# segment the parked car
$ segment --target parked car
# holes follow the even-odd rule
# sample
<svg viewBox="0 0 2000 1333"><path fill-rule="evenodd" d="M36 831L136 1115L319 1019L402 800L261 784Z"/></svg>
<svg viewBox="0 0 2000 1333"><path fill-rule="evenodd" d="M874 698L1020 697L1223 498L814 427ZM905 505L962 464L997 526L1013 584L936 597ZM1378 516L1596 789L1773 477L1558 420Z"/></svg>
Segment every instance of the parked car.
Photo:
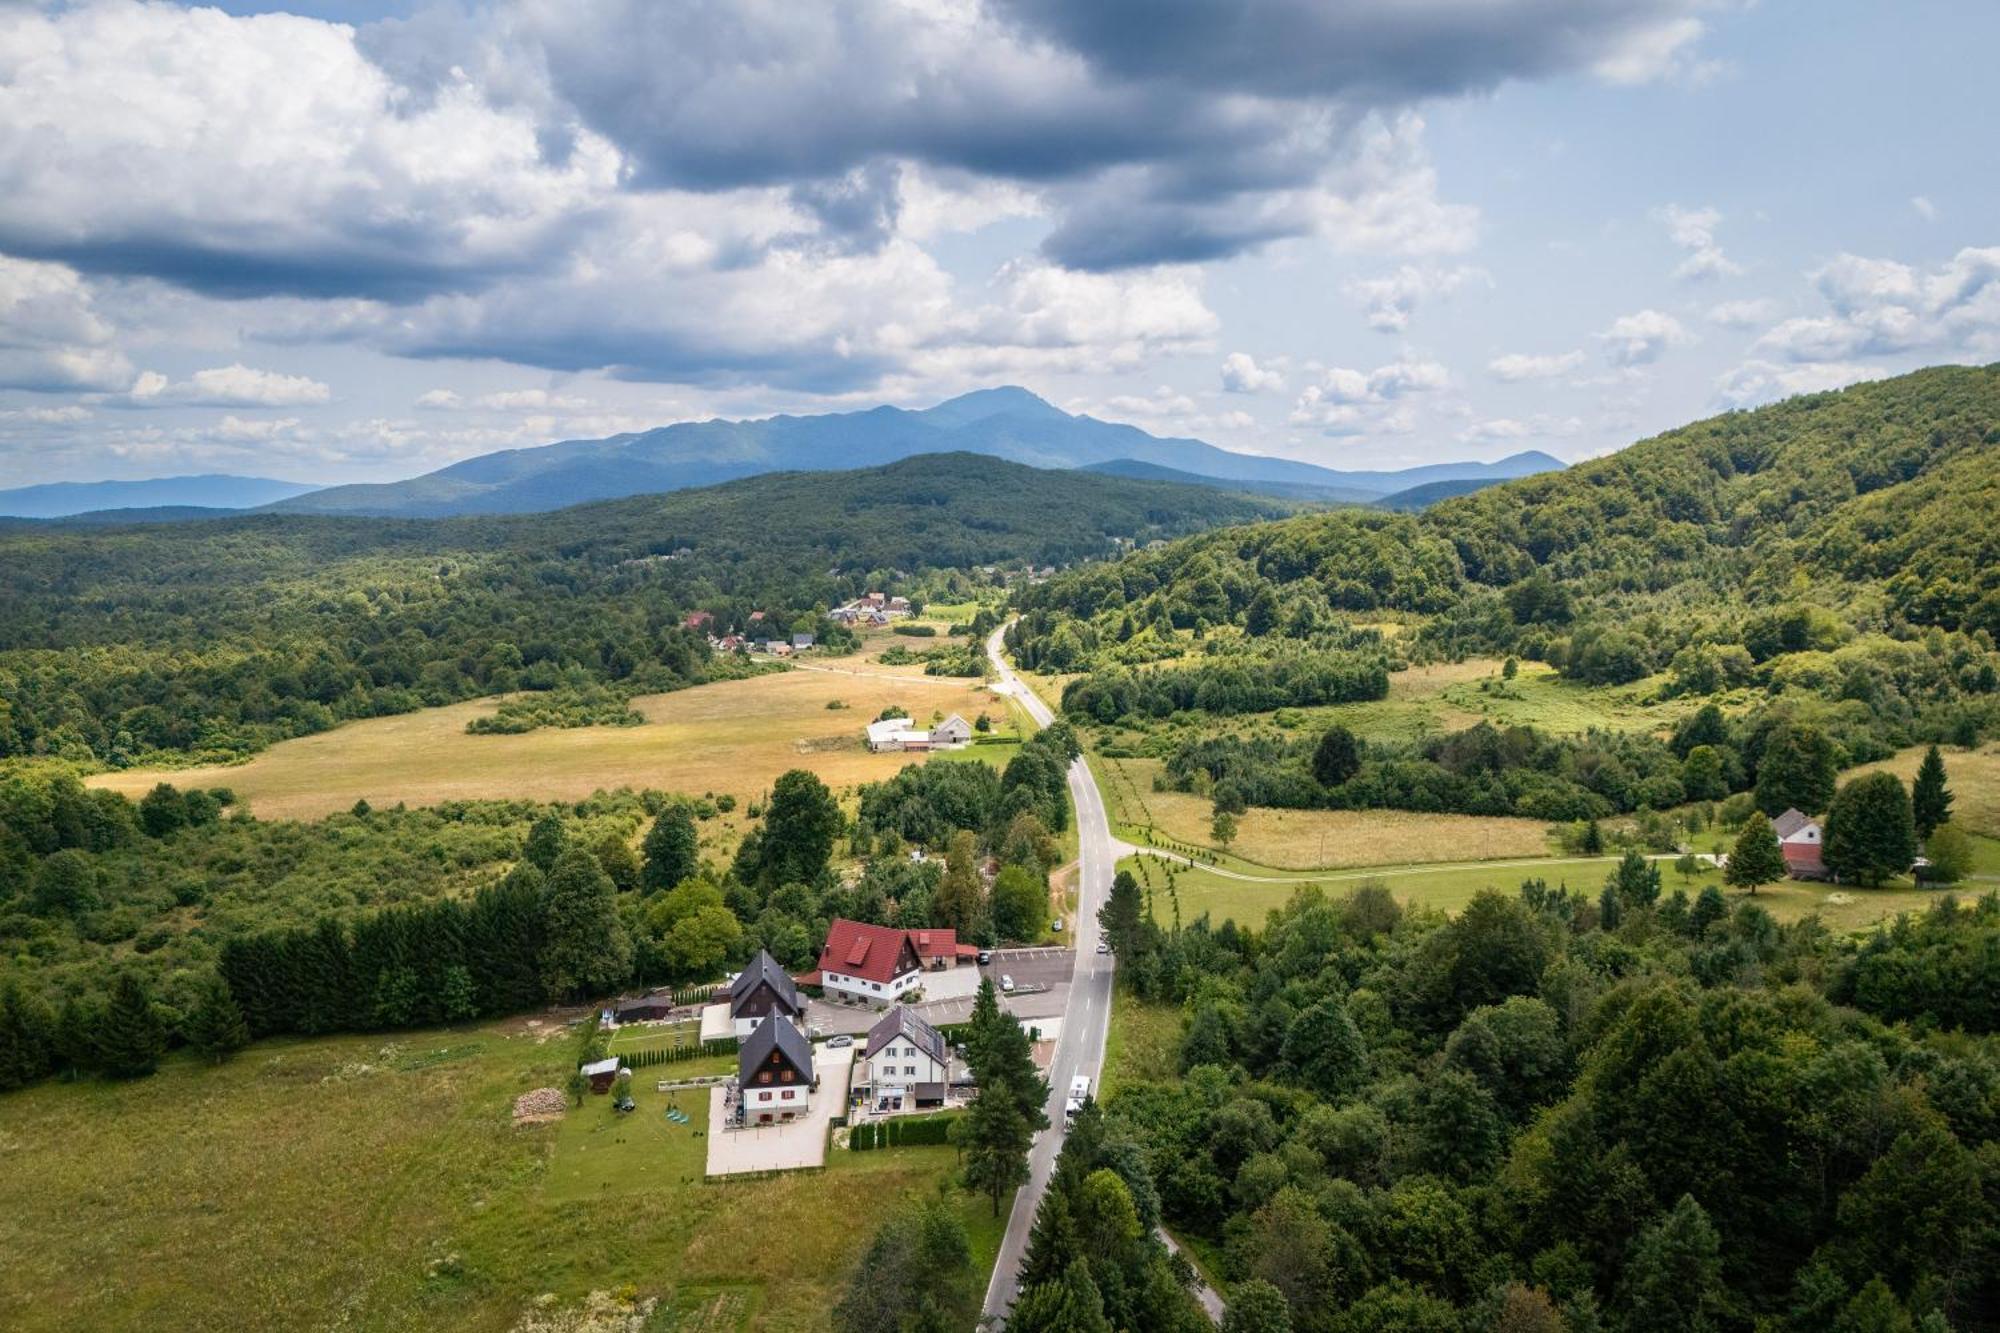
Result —
<svg viewBox="0 0 2000 1333"><path fill-rule="evenodd" d="M828 1039L825 1044L828 1048L845 1048L853 1045L853 1036L846 1034L841 1034Z"/></svg>
<svg viewBox="0 0 2000 1333"><path fill-rule="evenodd" d="M1103 955L1109 955L1112 951L1108 941L1100 939L1096 947L1096 953Z"/></svg>
<svg viewBox="0 0 2000 1333"><path fill-rule="evenodd" d="M1051 928L1053 932L1061 932L1063 928L1063 919L1059 917L1053 920Z"/></svg>
<svg viewBox="0 0 2000 1333"><path fill-rule="evenodd" d="M1000 980L999 986L1001 991L1011 993L1014 988L1014 982L1010 975L1003 974Z"/></svg>
<svg viewBox="0 0 2000 1333"><path fill-rule="evenodd" d="M983 966L989 965L992 962L993 954L991 950L982 949L978 952L977 959L978 965Z"/></svg>

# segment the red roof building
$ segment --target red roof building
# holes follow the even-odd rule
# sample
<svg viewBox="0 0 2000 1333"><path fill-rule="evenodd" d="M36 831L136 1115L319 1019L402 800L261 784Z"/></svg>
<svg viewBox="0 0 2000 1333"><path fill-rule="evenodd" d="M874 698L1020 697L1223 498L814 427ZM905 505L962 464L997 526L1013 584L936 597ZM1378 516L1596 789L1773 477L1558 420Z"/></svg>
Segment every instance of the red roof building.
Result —
<svg viewBox="0 0 2000 1333"><path fill-rule="evenodd" d="M700 629L709 625L714 618L709 611L694 611L685 615L682 623L684 628L691 629Z"/></svg>
<svg viewBox="0 0 2000 1333"><path fill-rule="evenodd" d="M850 1000L879 1005L891 1004L920 985L923 963L912 940L912 932L837 918L832 922L818 961L819 983L830 999Z"/></svg>
<svg viewBox="0 0 2000 1333"><path fill-rule="evenodd" d="M913 929L907 932L922 964L927 968L940 969L955 966L959 955L955 929Z"/></svg>

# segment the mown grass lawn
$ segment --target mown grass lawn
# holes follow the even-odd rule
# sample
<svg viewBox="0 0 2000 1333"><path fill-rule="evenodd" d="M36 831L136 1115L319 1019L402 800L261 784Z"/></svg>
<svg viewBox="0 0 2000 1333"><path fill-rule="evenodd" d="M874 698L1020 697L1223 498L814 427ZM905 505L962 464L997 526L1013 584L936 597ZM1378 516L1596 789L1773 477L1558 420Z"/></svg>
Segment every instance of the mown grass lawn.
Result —
<svg viewBox="0 0 2000 1333"><path fill-rule="evenodd" d="M1300 873L1258 883L1222 875L1203 867L1176 866L1168 892L1166 867L1156 860L1141 869L1132 857L1122 864L1150 882L1153 916L1164 925L1172 925L1176 903L1183 925L1206 913L1214 925L1233 918L1240 925L1261 928L1269 911L1282 906L1301 887L1315 884L1334 897L1364 883L1383 883L1401 902L1451 913L1460 910L1480 891L1491 888L1511 895L1530 877L1596 895L1616 864L1616 858L1543 857L1473 865L1385 866L1329 873ZM1787 881L1761 888L1754 899L1782 923L1817 913L1830 930L1857 931L1902 912L1927 910L1945 891L1916 888L1906 879L1875 889ZM1692 899L1707 885L1721 886L1720 874L1710 867L1689 878L1661 862L1662 894L1684 889ZM1731 905L1750 900L1741 890L1722 889ZM1957 887L1960 895L1983 890L1975 883Z"/></svg>
<svg viewBox="0 0 2000 1333"><path fill-rule="evenodd" d="M516 1094L564 1082L575 1044L562 1034L541 1043L518 1026L262 1043L219 1068L176 1056L155 1077L131 1083L42 1084L0 1100L0 1255L0 1326L10 1330L300 1328L508 1330L543 1292L571 1305L593 1290L633 1289L691 1311L717 1295L754 1330L820 1329L883 1209L943 1189L972 1228L982 1287L999 1239L985 1200L949 1186L954 1151L933 1147L832 1154L826 1171L712 1186L702 1180L706 1097L693 1126L667 1128L656 1080L692 1072L703 1062L651 1067L634 1076L639 1110L620 1118L597 1096L556 1125L514 1127L509 1113Z"/></svg>
<svg viewBox="0 0 2000 1333"><path fill-rule="evenodd" d="M1122 986L1114 989L1112 1017L1107 1032L1105 1053L1098 1095L1101 1100L1109 1100L1124 1084L1175 1078L1179 1072L1178 1054L1181 1038L1182 1012L1177 1005L1144 1001Z"/></svg>

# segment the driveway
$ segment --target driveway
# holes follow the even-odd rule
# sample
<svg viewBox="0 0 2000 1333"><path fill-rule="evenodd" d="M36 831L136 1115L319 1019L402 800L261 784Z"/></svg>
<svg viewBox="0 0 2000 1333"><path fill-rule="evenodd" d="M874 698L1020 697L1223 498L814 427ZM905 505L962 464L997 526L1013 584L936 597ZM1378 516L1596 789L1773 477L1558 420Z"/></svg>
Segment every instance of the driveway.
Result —
<svg viewBox="0 0 2000 1333"><path fill-rule="evenodd" d="M821 1084L812 1097L807 1117L788 1124L727 1129L723 1087L711 1088L706 1174L711 1177L745 1173L818 1167L824 1164L828 1147L830 1120L847 1102L854 1048L829 1049L822 1044L814 1049L814 1067Z"/></svg>

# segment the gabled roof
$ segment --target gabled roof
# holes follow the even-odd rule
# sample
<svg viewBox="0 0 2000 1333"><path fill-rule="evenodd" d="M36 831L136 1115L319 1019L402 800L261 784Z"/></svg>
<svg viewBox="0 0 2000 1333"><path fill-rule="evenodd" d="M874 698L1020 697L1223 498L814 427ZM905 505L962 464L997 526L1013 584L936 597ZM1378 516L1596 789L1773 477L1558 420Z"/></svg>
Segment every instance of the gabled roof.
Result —
<svg viewBox="0 0 2000 1333"><path fill-rule="evenodd" d="M731 984L728 993L733 1017L742 1000L749 995L761 984L767 983L794 1013L800 1012L801 1006L794 981L766 950L761 949Z"/></svg>
<svg viewBox="0 0 2000 1333"><path fill-rule="evenodd" d="M1789 808L1772 820L1775 835L1781 840L1791 837L1806 827L1817 822L1795 808Z"/></svg>
<svg viewBox="0 0 2000 1333"><path fill-rule="evenodd" d="M947 1062L948 1056L946 1044L941 1034L911 1008L899 1005L890 1010L869 1032L864 1054L871 1058L890 1042L900 1038L906 1039L940 1064Z"/></svg>
<svg viewBox="0 0 2000 1333"><path fill-rule="evenodd" d="M906 931L920 958L927 960L938 959L955 959L959 956L955 929L921 928Z"/></svg>
<svg viewBox="0 0 2000 1333"><path fill-rule="evenodd" d="M819 958L819 968L880 983L890 982L896 977L921 966L906 931L836 918L830 925L827 939Z"/></svg>
<svg viewBox="0 0 2000 1333"><path fill-rule="evenodd" d="M775 1015L758 1025L739 1047L739 1079L747 1085L753 1074L768 1065L774 1050L806 1081L810 1082L813 1075L813 1056L809 1041L789 1019L781 1015Z"/></svg>

